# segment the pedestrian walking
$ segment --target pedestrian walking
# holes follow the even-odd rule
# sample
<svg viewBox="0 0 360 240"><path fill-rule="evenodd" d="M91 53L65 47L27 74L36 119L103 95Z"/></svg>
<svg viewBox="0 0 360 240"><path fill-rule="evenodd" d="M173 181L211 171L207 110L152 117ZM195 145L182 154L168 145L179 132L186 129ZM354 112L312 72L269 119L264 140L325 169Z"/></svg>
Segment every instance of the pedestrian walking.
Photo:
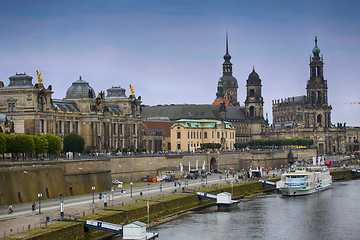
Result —
<svg viewBox="0 0 360 240"><path fill-rule="evenodd" d="M33 202L32 207L32 211L35 211L36 209L36 204L37 203Z"/></svg>
<svg viewBox="0 0 360 240"><path fill-rule="evenodd" d="M13 212L13 208L11 204L8 206L8 214L14 213Z"/></svg>
<svg viewBox="0 0 360 240"><path fill-rule="evenodd" d="M140 197L142 197L143 193L141 191L140 193Z"/></svg>

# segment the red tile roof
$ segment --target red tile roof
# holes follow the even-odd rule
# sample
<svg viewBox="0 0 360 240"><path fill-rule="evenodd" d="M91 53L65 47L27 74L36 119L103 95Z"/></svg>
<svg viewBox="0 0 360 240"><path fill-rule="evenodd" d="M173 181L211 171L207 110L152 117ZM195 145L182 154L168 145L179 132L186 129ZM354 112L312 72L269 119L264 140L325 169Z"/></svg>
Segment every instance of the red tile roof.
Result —
<svg viewBox="0 0 360 240"><path fill-rule="evenodd" d="M175 123L172 121L143 121L143 125L142 127L143 129L146 133L146 135L155 135L170 136L170 127Z"/></svg>

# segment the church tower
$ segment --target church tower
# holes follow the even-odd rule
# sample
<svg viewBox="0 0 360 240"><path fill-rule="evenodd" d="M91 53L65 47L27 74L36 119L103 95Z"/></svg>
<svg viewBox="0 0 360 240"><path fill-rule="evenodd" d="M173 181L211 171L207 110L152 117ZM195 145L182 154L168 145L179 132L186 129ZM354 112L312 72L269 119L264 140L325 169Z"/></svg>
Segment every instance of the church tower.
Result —
<svg viewBox="0 0 360 240"><path fill-rule="evenodd" d="M246 116L253 119L263 119L263 104L264 104L262 95L261 90L262 88L261 81L253 66L253 70L249 75L247 81L246 87L247 91L247 96L245 102Z"/></svg>
<svg viewBox="0 0 360 240"><path fill-rule="evenodd" d="M232 65L231 60L230 62L231 57L228 50L228 31L226 31L226 52L223 58L224 58L223 69L223 76L220 78L222 82L224 95L224 99L228 101L230 105L239 105L237 98L237 94L238 84L237 80L232 74Z"/></svg>
<svg viewBox="0 0 360 240"><path fill-rule="evenodd" d="M327 128L331 126L331 106L328 105L328 93L327 80L324 79L323 72L323 56L320 57L320 50L317 45L317 36L315 36L315 46L312 51L313 55L312 58L310 55L310 78L307 82L307 88L306 86L307 94L307 99L305 113L305 127L322 127Z"/></svg>

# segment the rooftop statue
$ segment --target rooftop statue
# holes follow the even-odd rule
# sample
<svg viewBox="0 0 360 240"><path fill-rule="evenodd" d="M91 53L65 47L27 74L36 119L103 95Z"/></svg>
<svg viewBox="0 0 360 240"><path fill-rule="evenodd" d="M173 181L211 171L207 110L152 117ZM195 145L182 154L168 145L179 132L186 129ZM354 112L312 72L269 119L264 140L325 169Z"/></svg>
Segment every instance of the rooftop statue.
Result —
<svg viewBox="0 0 360 240"><path fill-rule="evenodd" d="M134 90L132 85L130 84L131 95L134 95Z"/></svg>
<svg viewBox="0 0 360 240"><path fill-rule="evenodd" d="M42 84L42 80L43 80L41 77L41 72L40 72L37 70L36 69L38 80L38 84Z"/></svg>

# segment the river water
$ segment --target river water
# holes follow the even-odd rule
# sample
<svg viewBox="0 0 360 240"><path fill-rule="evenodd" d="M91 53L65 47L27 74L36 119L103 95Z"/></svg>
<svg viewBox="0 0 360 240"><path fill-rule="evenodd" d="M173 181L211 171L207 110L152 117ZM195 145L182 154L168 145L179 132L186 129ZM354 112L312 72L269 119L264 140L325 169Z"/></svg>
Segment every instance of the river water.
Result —
<svg viewBox="0 0 360 240"><path fill-rule="evenodd" d="M242 199L238 205L227 212L221 211L217 211L217 207L210 207L184 216L180 218L150 229L151 232L158 232L159 236L158 240L197 239L209 240L214 239L353 239L360 240L360 180L351 180L353 181L335 182L332 189L328 190L308 196L288 197L284 197L279 194L274 193L258 196L248 199Z"/></svg>

